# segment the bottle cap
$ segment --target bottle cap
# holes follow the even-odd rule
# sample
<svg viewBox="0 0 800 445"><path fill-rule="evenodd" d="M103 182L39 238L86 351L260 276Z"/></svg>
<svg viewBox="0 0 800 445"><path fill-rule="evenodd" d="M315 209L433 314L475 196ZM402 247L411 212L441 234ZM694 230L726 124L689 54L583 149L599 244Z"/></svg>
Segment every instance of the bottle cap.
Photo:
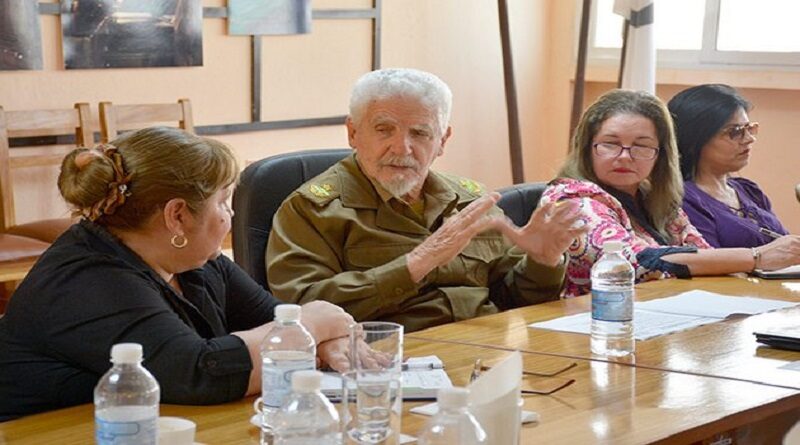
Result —
<svg viewBox="0 0 800 445"><path fill-rule="evenodd" d="M137 363L141 362L143 355L143 349L141 344L135 343L120 343L112 346L111 353L111 362L115 364L129 363Z"/></svg>
<svg viewBox="0 0 800 445"><path fill-rule="evenodd" d="M319 390L321 385L322 373L315 370L302 370L292 373L292 390L299 392L311 392Z"/></svg>
<svg viewBox="0 0 800 445"><path fill-rule="evenodd" d="M448 388L440 388L437 394L437 402L440 408L460 408L468 406L469 389L460 387L450 387Z"/></svg>
<svg viewBox="0 0 800 445"><path fill-rule="evenodd" d="M282 304L275 307L275 321L300 321L301 309L300 305L291 304Z"/></svg>
<svg viewBox="0 0 800 445"><path fill-rule="evenodd" d="M602 247L604 252L618 252L622 251L624 246L622 241L616 240L612 240L610 241L605 241Z"/></svg>

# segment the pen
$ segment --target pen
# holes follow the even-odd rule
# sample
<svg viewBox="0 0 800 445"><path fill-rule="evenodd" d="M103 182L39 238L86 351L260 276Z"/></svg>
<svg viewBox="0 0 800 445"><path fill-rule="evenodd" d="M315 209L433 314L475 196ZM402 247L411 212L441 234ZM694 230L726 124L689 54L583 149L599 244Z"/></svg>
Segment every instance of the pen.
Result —
<svg viewBox="0 0 800 445"><path fill-rule="evenodd" d="M762 227L758 228L759 232L773 239L777 239L784 235L782 235L778 233L764 227Z"/></svg>
<svg viewBox="0 0 800 445"><path fill-rule="evenodd" d="M429 362L427 363L413 363L410 365L407 363L402 363L401 367L402 371L415 370L425 370L440 369L444 369L443 363L435 363Z"/></svg>

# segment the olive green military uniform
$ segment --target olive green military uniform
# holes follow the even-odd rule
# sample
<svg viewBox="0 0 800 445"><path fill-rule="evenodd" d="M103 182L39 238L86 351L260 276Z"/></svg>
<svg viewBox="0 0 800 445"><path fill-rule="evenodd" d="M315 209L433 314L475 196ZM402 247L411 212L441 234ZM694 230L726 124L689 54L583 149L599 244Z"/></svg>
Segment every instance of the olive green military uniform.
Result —
<svg viewBox="0 0 800 445"><path fill-rule="evenodd" d="M430 172L423 189L425 211L417 213L364 176L353 154L305 184L287 198L275 215L266 255L268 281L274 294L285 301L303 303L315 300L325 300L341 306L358 320L384 320L403 324L408 332L436 325L494 313L499 310L558 299L564 276L564 267L547 267L528 260L523 252L509 244L498 232L492 231L477 235L461 253L449 263L434 270L418 283L411 281L405 255L429 237L443 222L483 194L483 187L471 180ZM493 208L492 214L503 213L499 208Z"/></svg>

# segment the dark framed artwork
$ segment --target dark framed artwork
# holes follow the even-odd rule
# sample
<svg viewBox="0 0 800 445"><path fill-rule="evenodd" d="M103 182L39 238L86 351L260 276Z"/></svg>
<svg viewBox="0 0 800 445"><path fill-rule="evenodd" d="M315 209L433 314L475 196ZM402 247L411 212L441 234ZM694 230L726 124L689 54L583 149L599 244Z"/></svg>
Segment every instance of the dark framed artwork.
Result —
<svg viewBox="0 0 800 445"><path fill-rule="evenodd" d="M42 70L42 51L38 2L30 0L0 0L0 70Z"/></svg>
<svg viewBox="0 0 800 445"><path fill-rule="evenodd" d="M312 15L311 0L228 0L228 32L232 35L276 35L303 34L311 32Z"/></svg>
<svg viewBox="0 0 800 445"><path fill-rule="evenodd" d="M202 66L202 0L61 0L61 16L64 62L67 69L177 66Z"/></svg>

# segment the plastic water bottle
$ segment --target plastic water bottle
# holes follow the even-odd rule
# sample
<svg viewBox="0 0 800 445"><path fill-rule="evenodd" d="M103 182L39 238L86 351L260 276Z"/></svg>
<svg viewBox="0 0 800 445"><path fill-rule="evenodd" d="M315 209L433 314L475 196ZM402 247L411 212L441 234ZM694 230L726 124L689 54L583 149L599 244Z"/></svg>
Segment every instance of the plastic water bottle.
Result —
<svg viewBox="0 0 800 445"><path fill-rule="evenodd" d="M597 355L621 357L634 353L635 344L633 334L634 269L622 254L623 244L619 241L608 241L603 244L604 255L594 265L591 270L592 315L591 336L591 352Z"/></svg>
<svg viewBox="0 0 800 445"><path fill-rule="evenodd" d="M273 416L279 409L291 390L291 377L294 372L302 370L314 370L316 366L316 345L312 336L300 323L301 308L297 305L289 304L283 304L275 307L275 323L265 336L261 345L262 371L262 431L267 434L271 434L274 422Z"/></svg>
<svg viewBox="0 0 800 445"><path fill-rule="evenodd" d="M142 346L136 343L121 343L113 346L111 352L112 367L100 380L94 390L96 433L96 443L102 445L141 445L157 443L157 421L159 414L160 389L157 380L141 364L143 355Z"/></svg>
<svg viewBox="0 0 800 445"><path fill-rule="evenodd" d="M487 435L476 419L467 409L469 392L466 388L453 387L440 389L437 395L438 411L428 422L419 439L419 445L451 445L455 444L466 445L487 444Z"/></svg>
<svg viewBox="0 0 800 445"><path fill-rule="evenodd" d="M274 445L339 445L341 441L339 418L338 412L328 399L320 391L322 373L315 371L297 371L292 374L292 392L275 415L275 433Z"/></svg>

